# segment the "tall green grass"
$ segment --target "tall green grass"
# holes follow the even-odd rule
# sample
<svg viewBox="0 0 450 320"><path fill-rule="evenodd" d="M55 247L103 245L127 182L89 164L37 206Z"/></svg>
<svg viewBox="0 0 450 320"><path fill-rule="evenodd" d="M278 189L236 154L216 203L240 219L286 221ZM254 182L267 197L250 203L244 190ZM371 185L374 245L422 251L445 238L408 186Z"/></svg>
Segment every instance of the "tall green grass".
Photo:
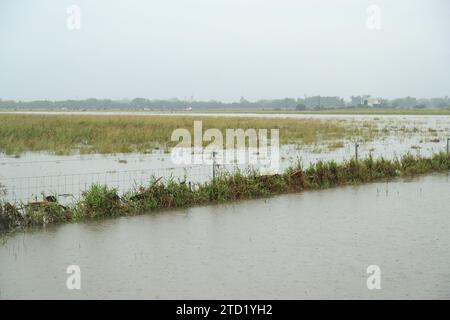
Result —
<svg viewBox="0 0 450 320"><path fill-rule="evenodd" d="M262 118L197 116L193 117L179 116L138 116L110 115L106 116L88 115L17 115L0 113L0 151L9 154L20 154L26 151L46 151L57 154L86 153L116 153L149 152L155 149L162 149L167 150L174 146L177 142L170 141L172 132L178 128L187 128L193 137L193 120L203 120L203 131L212 128L220 129L225 138L225 129L280 129L280 144L310 144L354 137L365 139L370 139L377 134L381 134L375 126L360 127L353 123L329 119L266 119Z"/></svg>

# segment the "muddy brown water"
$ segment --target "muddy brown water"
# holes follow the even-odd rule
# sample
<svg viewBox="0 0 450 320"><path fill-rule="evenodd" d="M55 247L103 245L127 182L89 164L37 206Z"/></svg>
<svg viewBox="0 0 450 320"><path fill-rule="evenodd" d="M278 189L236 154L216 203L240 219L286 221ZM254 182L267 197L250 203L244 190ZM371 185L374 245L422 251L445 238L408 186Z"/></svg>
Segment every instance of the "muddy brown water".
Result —
<svg viewBox="0 0 450 320"><path fill-rule="evenodd" d="M58 298L67 299L90 298L128 298L151 299L167 298L212 299L230 298L237 299L271 299L348 298L379 299L450 298L450 176L446 174L435 174L408 180L402 180L277 196L272 198L201 207L86 223L68 224L14 234L4 239L0 246L0 298ZM81 290L66 289L66 267L74 264L81 267ZM368 265L378 265L381 270L381 290L368 290L366 284Z"/></svg>

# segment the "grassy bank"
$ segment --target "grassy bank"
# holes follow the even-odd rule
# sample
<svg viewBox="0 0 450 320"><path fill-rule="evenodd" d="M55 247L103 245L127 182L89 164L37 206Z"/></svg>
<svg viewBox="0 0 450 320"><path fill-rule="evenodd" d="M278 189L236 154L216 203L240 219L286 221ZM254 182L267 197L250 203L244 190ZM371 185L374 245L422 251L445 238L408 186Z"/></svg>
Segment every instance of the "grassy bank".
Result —
<svg viewBox="0 0 450 320"><path fill-rule="evenodd" d="M327 188L352 184L356 184L434 172L450 171L450 157L445 153L438 153L429 158L407 155L395 160L375 159L371 157L358 161L352 159L342 163L331 162L319 162L305 169L300 164L287 170L281 174L266 176L262 176L255 172L227 174L219 175L215 180L201 184L190 185L189 183L172 180L164 184L156 178L147 185L131 190L127 194L119 195L116 189L100 185L93 185L74 203L67 207L59 205L55 199L29 204L18 204L2 203L0 207L0 229L8 230L32 226L41 226L52 223L79 221L107 217L133 215L163 209L186 207L246 199L265 197L285 193Z"/></svg>
<svg viewBox="0 0 450 320"><path fill-rule="evenodd" d="M220 129L225 136L225 129L280 129L280 144L310 144L327 141L343 139L351 137L366 139L370 139L379 132L373 124L368 123L361 126L340 120L306 119L276 119L225 117L216 117L150 116L128 116L66 115L24 115L0 114L0 151L9 154L20 154L26 151L46 151L57 154L84 153L115 153L148 152L155 149L167 150L177 143L170 141L172 132L178 128L186 128L193 134L193 120L203 120L203 130L214 128Z"/></svg>

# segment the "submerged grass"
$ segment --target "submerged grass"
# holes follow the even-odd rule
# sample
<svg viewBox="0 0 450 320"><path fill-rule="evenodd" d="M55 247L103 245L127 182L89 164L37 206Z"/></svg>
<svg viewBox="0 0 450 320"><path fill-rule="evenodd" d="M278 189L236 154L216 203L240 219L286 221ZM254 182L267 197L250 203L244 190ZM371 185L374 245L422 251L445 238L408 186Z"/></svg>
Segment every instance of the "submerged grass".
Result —
<svg viewBox="0 0 450 320"><path fill-rule="evenodd" d="M26 151L46 151L57 154L86 153L115 153L148 152L155 149L162 149L167 150L177 143L170 140L172 132L178 128L187 128L193 136L193 120L203 120L203 130L210 128L218 128L225 135L225 129L280 129L280 144L311 144L324 141L357 137L365 139L371 139L379 133L375 125L359 126L355 123L338 121L331 119L272 119L259 118L198 116L193 117L179 116L134 116L112 115L27 115L0 114L0 151L9 154L20 154Z"/></svg>
<svg viewBox="0 0 450 320"><path fill-rule="evenodd" d="M0 203L0 229L10 230L16 228L49 224L67 221L79 221L107 217L131 215L162 209L186 207L246 199L260 198L285 193L327 188L351 184L357 184L398 177L412 176L420 174L450 170L450 155L442 152L429 157L415 156L408 154L396 160L376 159L369 157L359 161L352 159L339 164L334 161L325 162L320 161L305 169L299 164L288 169L283 174L269 175L259 175L256 171L228 173L221 174L212 181L200 184L191 185L185 181L170 180L164 184L159 178L152 179L148 185L138 187L121 196L116 189L101 185L93 185L73 204L68 207L61 206L56 202L44 202L29 204L20 204Z"/></svg>

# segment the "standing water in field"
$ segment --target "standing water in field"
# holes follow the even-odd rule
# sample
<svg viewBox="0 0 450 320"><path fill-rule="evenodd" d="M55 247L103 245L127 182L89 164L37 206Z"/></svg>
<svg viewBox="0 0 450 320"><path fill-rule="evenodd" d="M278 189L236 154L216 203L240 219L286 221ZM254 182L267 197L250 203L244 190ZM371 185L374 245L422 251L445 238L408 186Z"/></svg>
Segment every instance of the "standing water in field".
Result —
<svg viewBox="0 0 450 320"><path fill-rule="evenodd" d="M0 154L0 180L6 201L36 201L42 198L42 193L56 195L61 203L70 203L93 183L104 184L118 189L119 193L125 193L137 185L148 184L152 176L185 180L195 183L209 181L213 174L212 165L177 165L172 162L170 153L156 152L145 154L132 153L128 154L92 154L59 156L46 153L27 152L17 157ZM356 141L349 139L330 141L321 139L315 144L287 144L280 147L280 171L301 161L305 166L320 160L334 160L338 162L355 156L355 143L359 143L358 154L361 158L371 155L376 158L381 156L390 159L408 154L427 156L445 150L446 139L450 137L450 116L434 116L350 115L248 114L215 114L215 116L274 118L315 118L331 120L333 124L337 121L350 127L363 128L367 126L375 128L378 134L366 141ZM224 171L245 170L247 166L233 164L219 168ZM134 113L143 117L152 114ZM114 115L117 113L100 113L93 114ZM200 114L190 114L193 120Z"/></svg>
<svg viewBox="0 0 450 320"><path fill-rule="evenodd" d="M377 299L418 298L450 298L450 209L450 177L447 173L417 178L286 195L265 199L171 211L132 217L50 227L7 236L0 246L0 298L70 298L223 299L373 298ZM78 265L81 271L81 290L68 290L66 285L68 265ZM381 271L381 289L368 290L366 283L368 276L367 267L377 265Z"/></svg>

